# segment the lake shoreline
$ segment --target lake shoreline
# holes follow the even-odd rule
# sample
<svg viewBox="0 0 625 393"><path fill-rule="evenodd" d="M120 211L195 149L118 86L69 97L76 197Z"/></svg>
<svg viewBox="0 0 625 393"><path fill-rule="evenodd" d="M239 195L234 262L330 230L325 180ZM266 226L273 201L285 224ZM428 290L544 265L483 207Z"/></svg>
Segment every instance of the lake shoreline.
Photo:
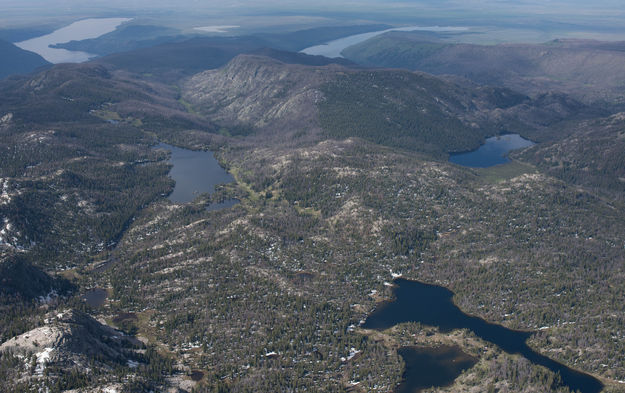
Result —
<svg viewBox="0 0 625 393"><path fill-rule="evenodd" d="M495 345L503 351L509 354L522 356L535 365L544 367L561 376L562 386L566 386L573 390L579 390L584 393L599 393L605 386L600 379L591 374L574 369L535 350L527 344L528 339L537 331L524 331L509 329L501 325L489 322L481 318L466 314L453 302L454 292L444 287L404 278L396 278L393 282L393 299L380 302L368 315L361 328L371 330L382 331L406 322L413 322L437 328L439 332L447 334L459 329L467 329L481 339Z"/></svg>

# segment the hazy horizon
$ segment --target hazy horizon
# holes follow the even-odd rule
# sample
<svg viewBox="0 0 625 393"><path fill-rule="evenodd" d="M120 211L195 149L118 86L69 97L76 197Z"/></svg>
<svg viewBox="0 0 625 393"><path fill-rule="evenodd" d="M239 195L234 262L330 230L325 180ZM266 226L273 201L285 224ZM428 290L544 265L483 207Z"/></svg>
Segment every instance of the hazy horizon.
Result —
<svg viewBox="0 0 625 393"><path fill-rule="evenodd" d="M541 41L557 38L575 37L614 40L625 40L625 27L622 21L625 11L620 3L614 0L595 1L592 5L580 0L552 1L453 0L435 1L431 0L407 1L366 0L337 2L328 0L319 0L313 4L290 0L241 0L224 3L215 1L183 0L178 2L137 0L131 1L113 0L107 1L97 0L89 2L73 0L28 0L24 1L6 0L0 1L2 13L2 30L37 27L52 30L81 19L96 17L133 17L136 23L146 23L164 25L190 30L196 27L216 25L236 25L242 27L234 34L273 30L290 30L328 25L339 25L373 23L382 23L397 26L421 25L426 26L469 26L477 28L480 35L475 35L470 39L477 42L520 41Z"/></svg>

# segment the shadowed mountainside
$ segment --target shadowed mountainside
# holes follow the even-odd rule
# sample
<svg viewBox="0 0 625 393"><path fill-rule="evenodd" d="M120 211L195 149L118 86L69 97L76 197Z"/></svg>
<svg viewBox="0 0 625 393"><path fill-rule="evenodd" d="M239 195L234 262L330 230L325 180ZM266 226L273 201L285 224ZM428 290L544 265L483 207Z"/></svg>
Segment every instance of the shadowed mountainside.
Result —
<svg viewBox="0 0 625 393"><path fill-rule="evenodd" d="M7 76L15 74L27 74L41 67L49 65L51 64L38 54L28 51L26 51L6 41L0 40L0 79L6 78Z"/></svg>
<svg viewBox="0 0 625 393"><path fill-rule="evenodd" d="M587 40L556 40L542 44L509 44L491 45L455 44L437 40L424 39L422 34L406 32L391 32L348 48L344 52L345 57L362 65L411 69L437 74L449 74L461 76L482 84L505 86L529 95L534 95L550 90L562 92L587 103L604 101L625 104L625 42L603 42Z"/></svg>
<svg viewBox="0 0 625 393"><path fill-rule="evenodd" d="M186 82L183 88L183 97L200 113L215 122L228 127L241 126L270 131L275 134L301 134L305 130L323 130L326 137L337 138L359 137L381 144L432 153L436 155L471 149L478 146L486 136L507 132L518 132L537 141L555 137L548 128L565 119L586 116L593 112L578 102L558 94L542 95L534 99L504 88L496 88L467 84L460 85L423 73L415 73L398 70L367 70L346 68L337 65L311 66L288 64L262 56L240 55L220 69L206 71L195 75Z"/></svg>
<svg viewBox="0 0 625 393"><path fill-rule="evenodd" d="M606 193L612 198L623 199L625 195L625 113L619 113L607 118L585 121L575 125L570 136L564 139L535 146L520 153L517 157L538 166L544 172L568 182Z"/></svg>

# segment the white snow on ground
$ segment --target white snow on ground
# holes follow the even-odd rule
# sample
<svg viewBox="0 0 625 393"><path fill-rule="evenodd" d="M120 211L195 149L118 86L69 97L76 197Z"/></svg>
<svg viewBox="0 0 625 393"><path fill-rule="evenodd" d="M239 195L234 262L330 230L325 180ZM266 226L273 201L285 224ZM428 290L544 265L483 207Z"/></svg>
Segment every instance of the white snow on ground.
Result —
<svg viewBox="0 0 625 393"><path fill-rule="evenodd" d="M352 359L362 351L356 350L356 349L352 347L348 356L349 357L341 357L340 360L344 363L351 360Z"/></svg>
<svg viewBox="0 0 625 393"><path fill-rule="evenodd" d="M37 375L42 376L46 366L46 363L50 360L50 356L54 349L49 347L44 349L44 351L37 353L36 352L37 364L35 371Z"/></svg>
<svg viewBox="0 0 625 393"><path fill-rule="evenodd" d="M0 245L6 245L14 247L16 246L13 243L17 242L17 238L11 234L13 227L9 220L5 217L5 218L1 219L0 230Z"/></svg>
<svg viewBox="0 0 625 393"><path fill-rule="evenodd" d="M9 189L9 183L8 179L4 179L0 178L0 184L2 184L2 191L0 195L0 205L5 205L11 202L11 197L8 193Z"/></svg>
<svg viewBox="0 0 625 393"><path fill-rule="evenodd" d="M12 113L8 113L6 114L0 118L0 125L3 124L9 123L12 119L13 118L13 114Z"/></svg>
<svg viewBox="0 0 625 393"><path fill-rule="evenodd" d="M42 303L47 304L51 303L52 301L58 297L58 293L54 290L53 290L45 296L46 297L42 296L39 297L39 301Z"/></svg>

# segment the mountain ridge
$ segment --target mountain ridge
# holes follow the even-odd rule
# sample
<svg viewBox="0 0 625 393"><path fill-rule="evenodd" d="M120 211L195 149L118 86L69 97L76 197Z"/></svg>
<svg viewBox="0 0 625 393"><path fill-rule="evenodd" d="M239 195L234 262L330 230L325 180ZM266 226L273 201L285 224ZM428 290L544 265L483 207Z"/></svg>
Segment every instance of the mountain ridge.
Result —
<svg viewBox="0 0 625 393"><path fill-rule="evenodd" d="M42 67L48 66L51 64L38 54L28 51L22 49L13 44L0 39L0 80L16 74L28 74Z"/></svg>

